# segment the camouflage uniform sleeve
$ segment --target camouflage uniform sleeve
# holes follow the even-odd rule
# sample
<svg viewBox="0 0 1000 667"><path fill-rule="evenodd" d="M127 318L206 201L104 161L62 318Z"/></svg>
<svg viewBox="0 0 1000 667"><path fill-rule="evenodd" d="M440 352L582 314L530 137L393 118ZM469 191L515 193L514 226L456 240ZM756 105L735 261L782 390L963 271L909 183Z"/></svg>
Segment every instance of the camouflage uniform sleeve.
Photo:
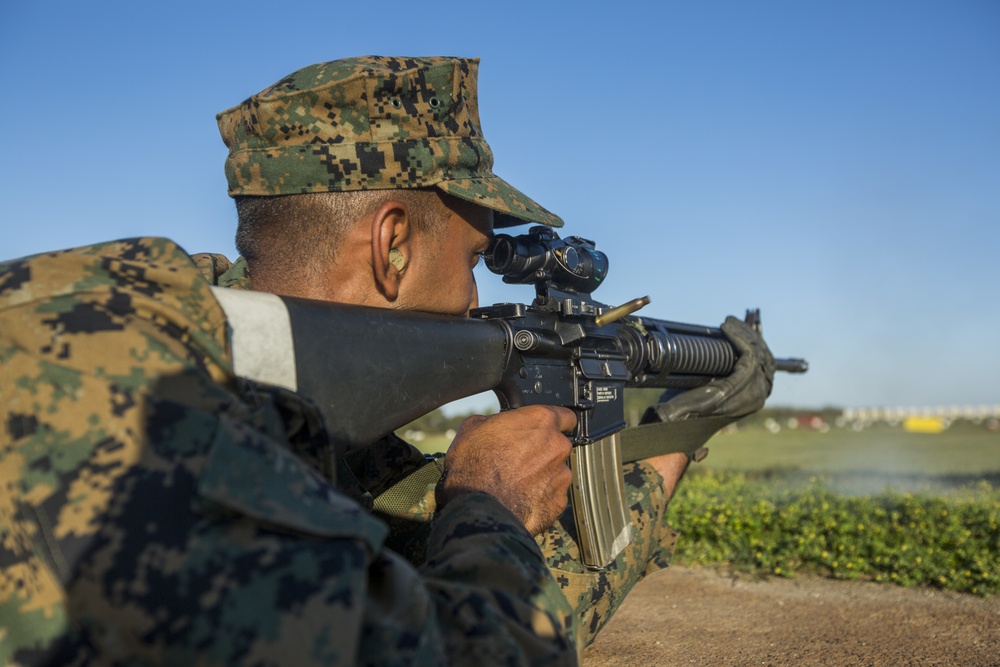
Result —
<svg viewBox="0 0 1000 667"><path fill-rule="evenodd" d="M648 574L669 566L679 533L664 520L669 500L663 488L663 479L652 466L642 460L623 465L623 474L633 530L633 540L609 566L599 571L589 570L582 565L572 509L568 509L553 526L536 537L554 578L577 615L580 628L577 640L579 650L590 645L617 610L633 587Z"/></svg>
<svg viewBox="0 0 1000 667"><path fill-rule="evenodd" d="M512 664L575 664L570 614L532 539L494 498L469 494L445 508L431 532L430 559L419 569L384 547L386 527L290 450L273 404L248 404L235 390L224 335L224 315L186 254L164 239L135 239L0 264L0 419L0 663L21 664L457 664L500 657Z"/></svg>
<svg viewBox="0 0 1000 667"><path fill-rule="evenodd" d="M248 266L246 260L240 256L235 262L230 262L224 255L216 253L198 253L191 256L191 260L210 284L235 289L251 289Z"/></svg>
<svg viewBox="0 0 1000 667"><path fill-rule="evenodd" d="M415 626L414 611L424 604L435 612L422 618L429 630L419 641L433 645L433 658L422 664L491 665L576 665L578 658L574 643L575 617L548 570L537 545L512 514L491 495L471 492L452 502L438 514L430 534L427 560L419 569L425 593L417 598L395 595L384 584L370 591L368 616L372 619L368 636L359 662L363 664L418 664L400 658L398 637ZM393 557L376 564L373 580L402 584L401 577L413 571L402 557L389 552ZM378 592L390 593L380 600Z"/></svg>
<svg viewBox="0 0 1000 667"><path fill-rule="evenodd" d="M503 505L487 494L467 494L443 509L430 532L427 562L418 569L382 545L388 529L283 448L247 432L241 424L226 424L221 437L217 436L199 484L202 511L245 525L256 539L233 545L229 533L209 536L220 544L211 551L228 559L260 544L272 543L266 558L246 568L247 585L232 588L233 632L258 638L249 651L233 654L229 641L222 641L227 661L283 660L296 664L418 665L465 664L559 665L576 663L572 613L531 537ZM181 653L182 640L173 639L174 658L186 661L199 654L193 646ZM302 637L313 638L313 644L302 643ZM253 550L244 557L257 558Z"/></svg>
<svg viewBox="0 0 1000 667"><path fill-rule="evenodd" d="M197 253L190 256L191 260L202 274L206 281L213 285L218 285L218 278L231 268L232 264L224 255L216 253Z"/></svg>
<svg viewBox="0 0 1000 667"><path fill-rule="evenodd" d="M633 541L609 566L599 571L587 569L581 562L573 510L569 507L554 525L535 538L553 577L572 609L575 620L577 648L581 650L593 642L632 589L642 578L669 565L679 534L664 520L669 500L662 486L663 480L653 467L643 460L623 465L623 473L633 529ZM425 488L406 501L374 507L376 514L392 528L386 542L412 562L421 562L426 556L427 534L435 511L434 476ZM428 462L418 453L406 455L403 442L378 442L379 460L392 461L396 469L385 469L357 456L353 457L354 469L340 468L338 474L345 479L357 480L374 495L386 488L386 477L397 480L403 475Z"/></svg>

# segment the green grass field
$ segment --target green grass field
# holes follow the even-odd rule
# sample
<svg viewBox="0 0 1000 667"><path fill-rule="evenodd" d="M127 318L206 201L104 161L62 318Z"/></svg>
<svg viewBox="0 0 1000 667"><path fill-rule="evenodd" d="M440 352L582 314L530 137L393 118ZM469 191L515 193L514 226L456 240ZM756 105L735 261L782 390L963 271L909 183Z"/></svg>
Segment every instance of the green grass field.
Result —
<svg viewBox="0 0 1000 667"><path fill-rule="evenodd" d="M898 427L878 426L859 431L835 428L825 433L814 431L786 430L773 434L761 428L748 428L734 432L717 434L708 444L711 455L698 466L713 471L739 471L753 475L764 475L791 480L822 476L836 489L850 493L874 493L889 487L904 491L938 491L984 480L1000 488L1000 433L989 431L981 425L960 422L939 434L909 433Z"/></svg>
<svg viewBox="0 0 1000 667"><path fill-rule="evenodd" d="M910 433L900 428L878 426L859 431L836 427L825 433L816 431L786 430L773 434L761 428L749 428L734 432L717 434L709 443L711 454L704 464L715 469L757 471L772 468L794 468L824 472L838 472L850 470L871 470L895 474L977 474L985 471L1000 472L1000 432L990 432L984 427L968 423L958 423L940 434Z"/></svg>

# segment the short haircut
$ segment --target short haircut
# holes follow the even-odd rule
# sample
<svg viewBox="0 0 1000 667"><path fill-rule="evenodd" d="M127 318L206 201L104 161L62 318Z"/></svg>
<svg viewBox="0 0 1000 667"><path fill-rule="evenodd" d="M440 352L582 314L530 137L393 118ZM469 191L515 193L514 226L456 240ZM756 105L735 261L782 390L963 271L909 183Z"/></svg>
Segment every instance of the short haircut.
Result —
<svg viewBox="0 0 1000 667"><path fill-rule="evenodd" d="M336 260L337 254L349 230L363 218L371 215L387 201L397 200L406 205L415 231L434 236L444 230L446 221L451 212L445 199L451 197L436 188L354 191L275 196L239 196L235 198L238 217L236 244L238 252L246 259L251 277L256 276L271 285L314 280L320 270Z"/></svg>

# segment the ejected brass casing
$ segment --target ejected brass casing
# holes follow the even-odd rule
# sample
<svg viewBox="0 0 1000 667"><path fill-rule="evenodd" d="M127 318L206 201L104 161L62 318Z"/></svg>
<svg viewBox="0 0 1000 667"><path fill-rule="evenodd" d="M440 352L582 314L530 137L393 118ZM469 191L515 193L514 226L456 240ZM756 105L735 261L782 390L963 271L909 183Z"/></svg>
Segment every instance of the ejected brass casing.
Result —
<svg viewBox="0 0 1000 667"><path fill-rule="evenodd" d="M603 313L595 318L595 324L600 327L612 323L636 311L650 303L650 298L647 296L634 299L620 306L611 309Z"/></svg>

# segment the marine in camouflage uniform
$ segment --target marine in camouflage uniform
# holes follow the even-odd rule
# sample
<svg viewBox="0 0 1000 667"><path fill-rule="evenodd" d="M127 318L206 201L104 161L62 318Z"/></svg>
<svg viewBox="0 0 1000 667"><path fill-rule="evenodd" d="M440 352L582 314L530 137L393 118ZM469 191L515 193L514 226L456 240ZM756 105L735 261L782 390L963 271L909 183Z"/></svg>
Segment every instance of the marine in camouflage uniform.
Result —
<svg viewBox="0 0 1000 667"><path fill-rule="evenodd" d="M333 465L322 422L308 404L287 392L244 386L233 375L222 310L209 291L209 281L176 245L164 239L136 239L32 257L0 265L0 394L3 400L0 513L0 659L12 664L239 664L574 664L578 647L588 642L643 573L666 565L675 535L661 522L666 501L657 472L642 462L625 471L639 539L607 572L587 572L580 564L568 520L532 539L516 516L490 494L469 492L438 509L428 497L403 514L374 516L372 496L421 461L403 442L390 438ZM230 155L225 167L232 196L260 196L373 189L436 188L493 210L495 226L531 222L560 226L561 220L492 174L492 154L481 133L476 96L477 60L368 57L308 66L218 117ZM246 289L249 281L219 256L198 256L199 265L220 284Z"/></svg>
<svg viewBox="0 0 1000 667"><path fill-rule="evenodd" d="M231 152L226 164L230 196L247 196L431 186L493 210L495 228L532 222L561 228L563 221L492 174L493 155L480 126L476 91L478 60L443 58L398 58L370 57L322 63L301 69L219 116L220 131ZM647 463L626 463L626 479L635 537L628 550L606 569L597 573L582 566L576 542L571 510L551 529L538 537L556 578L581 618L580 646L589 645L637 581L649 572L668 566L677 533L663 522L667 501L659 474ZM354 457L358 462L340 475L359 477L356 489L365 496L374 495L425 462L416 448L389 439ZM395 547L419 560L422 541L411 534L412 522L423 523L433 512L433 492L429 492L399 519L381 515L397 529ZM224 256L207 254L194 256L209 280L226 287L250 288L247 263L240 257L232 267Z"/></svg>

